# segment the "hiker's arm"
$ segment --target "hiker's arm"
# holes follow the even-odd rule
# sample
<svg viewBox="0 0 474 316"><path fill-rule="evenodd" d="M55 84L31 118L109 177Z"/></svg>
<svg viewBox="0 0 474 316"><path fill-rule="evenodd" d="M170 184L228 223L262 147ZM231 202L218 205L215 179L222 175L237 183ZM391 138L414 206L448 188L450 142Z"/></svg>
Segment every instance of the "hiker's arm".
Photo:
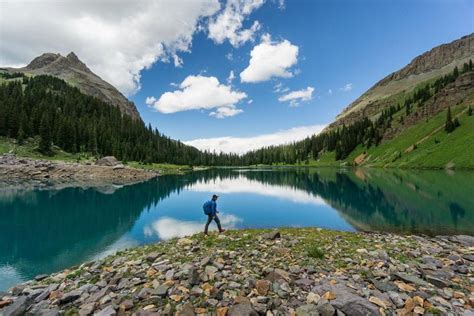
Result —
<svg viewBox="0 0 474 316"><path fill-rule="evenodd" d="M217 213L217 209L216 208L217 204L215 203L216 202L212 203L212 212L211 212L214 217Z"/></svg>

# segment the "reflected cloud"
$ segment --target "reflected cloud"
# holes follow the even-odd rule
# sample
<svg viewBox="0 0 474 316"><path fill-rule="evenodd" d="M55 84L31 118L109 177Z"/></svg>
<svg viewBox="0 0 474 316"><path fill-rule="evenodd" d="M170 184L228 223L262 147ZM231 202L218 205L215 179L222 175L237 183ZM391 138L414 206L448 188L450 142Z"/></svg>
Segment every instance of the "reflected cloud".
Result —
<svg viewBox="0 0 474 316"><path fill-rule="evenodd" d="M196 221L185 221L169 217L163 217L144 228L144 234L147 238L156 235L161 239L164 240L172 239L172 238L188 236L202 231L205 223ZM221 213L219 216L221 224L227 228L234 228L238 223L242 222L242 219L234 215ZM217 230L216 226L213 222L209 228L211 230Z"/></svg>
<svg viewBox="0 0 474 316"><path fill-rule="evenodd" d="M9 287L24 281L24 277L18 272L16 268L10 265L6 264L7 265L0 265L0 284L2 284L5 289Z"/></svg>
<svg viewBox="0 0 474 316"><path fill-rule="evenodd" d="M190 186L187 190L198 192L214 192L223 194L236 193L250 193L273 197L303 204L324 205L328 205L320 196L307 191L283 185L277 185L260 182L256 180L248 179L243 174L236 178L227 178L223 179L217 178L205 181L204 180L198 181Z"/></svg>
<svg viewBox="0 0 474 316"><path fill-rule="evenodd" d="M93 256L90 260L96 260L104 258L110 255L114 254L118 251L124 249L126 249L138 246L139 244L140 243L127 235L125 235L108 246L102 251Z"/></svg>

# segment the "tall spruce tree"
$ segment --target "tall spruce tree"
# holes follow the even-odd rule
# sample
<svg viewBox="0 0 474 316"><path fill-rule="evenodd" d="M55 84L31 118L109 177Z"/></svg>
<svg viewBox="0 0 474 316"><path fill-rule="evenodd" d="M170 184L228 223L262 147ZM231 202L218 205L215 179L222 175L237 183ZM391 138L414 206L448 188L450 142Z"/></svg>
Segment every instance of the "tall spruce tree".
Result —
<svg viewBox="0 0 474 316"><path fill-rule="evenodd" d="M42 153L46 155L50 155L52 152L52 139L50 122L47 113L45 113L42 118L41 121L39 129L39 133L40 139L39 146L38 150Z"/></svg>
<svg viewBox="0 0 474 316"><path fill-rule="evenodd" d="M453 123L450 107L448 107L446 119L445 124L445 130L447 133L451 133L455 128L454 121Z"/></svg>

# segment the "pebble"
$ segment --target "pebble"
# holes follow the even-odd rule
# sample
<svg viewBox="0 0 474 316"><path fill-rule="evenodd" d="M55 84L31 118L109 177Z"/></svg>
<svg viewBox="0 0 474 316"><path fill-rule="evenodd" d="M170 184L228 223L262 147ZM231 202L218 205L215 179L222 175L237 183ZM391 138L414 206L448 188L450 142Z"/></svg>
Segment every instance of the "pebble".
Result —
<svg viewBox="0 0 474 316"><path fill-rule="evenodd" d="M0 315L36 314L49 315L67 314L72 309L83 315L150 314L169 315L204 315L213 314L217 316L250 315L339 315L391 315L422 314L434 311L440 314L469 315L474 307L471 247L466 245L472 240L464 236L439 237L402 236L387 234L344 233L313 229L293 229L280 231L231 231L218 236L213 233L205 239L200 235L177 239L133 249L71 269L49 275L39 275L35 279L13 287L0 297ZM322 259L308 257L306 246L315 244L324 254ZM357 240L357 248L352 243L352 238Z"/></svg>

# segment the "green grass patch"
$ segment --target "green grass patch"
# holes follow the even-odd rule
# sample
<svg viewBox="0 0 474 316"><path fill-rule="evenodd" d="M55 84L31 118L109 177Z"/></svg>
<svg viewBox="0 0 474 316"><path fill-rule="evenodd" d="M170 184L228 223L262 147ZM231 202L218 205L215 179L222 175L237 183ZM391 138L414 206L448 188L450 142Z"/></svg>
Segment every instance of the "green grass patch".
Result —
<svg viewBox="0 0 474 316"><path fill-rule="evenodd" d="M193 170L193 166L184 165L180 165L164 163L154 163L146 164L138 162L133 161L131 162L127 162L126 165L135 168L158 171L162 173L163 174L177 174L187 172L189 172Z"/></svg>
<svg viewBox="0 0 474 316"><path fill-rule="evenodd" d="M37 150L39 143L39 138L28 138L24 143L20 145L13 139L4 137L0 137L0 155L6 153L13 153L20 157L49 160L55 161L78 162L90 162L95 160L94 156L88 153L78 153L74 154L66 152L56 146L53 146L53 154L49 156L44 155Z"/></svg>
<svg viewBox="0 0 474 316"><path fill-rule="evenodd" d="M427 138L424 142L417 144L416 149L406 153L407 148L408 148L444 124L446 117L446 110L439 113L433 117L412 127L408 128L395 138L367 150L368 157L365 163L369 166L382 167L423 168L443 168L450 164L455 168L460 169L474 169L474 161L472 157L474 153L471 149L474 148L474 116L469 116L463 113L459 118L461 126L448 135L443 128ZM453 116L467 108L463 105L452 108ZM359 148L359 152L355 151L348 159L352 158L362 151Z"/></svg>
<svg viewBox="0 0 474 316"><path fill-rule="evenodd" d="M323 259L325 254L325 252L320 248L315 245L310 245L306 250L309 257L317 259Z"/></svg>

